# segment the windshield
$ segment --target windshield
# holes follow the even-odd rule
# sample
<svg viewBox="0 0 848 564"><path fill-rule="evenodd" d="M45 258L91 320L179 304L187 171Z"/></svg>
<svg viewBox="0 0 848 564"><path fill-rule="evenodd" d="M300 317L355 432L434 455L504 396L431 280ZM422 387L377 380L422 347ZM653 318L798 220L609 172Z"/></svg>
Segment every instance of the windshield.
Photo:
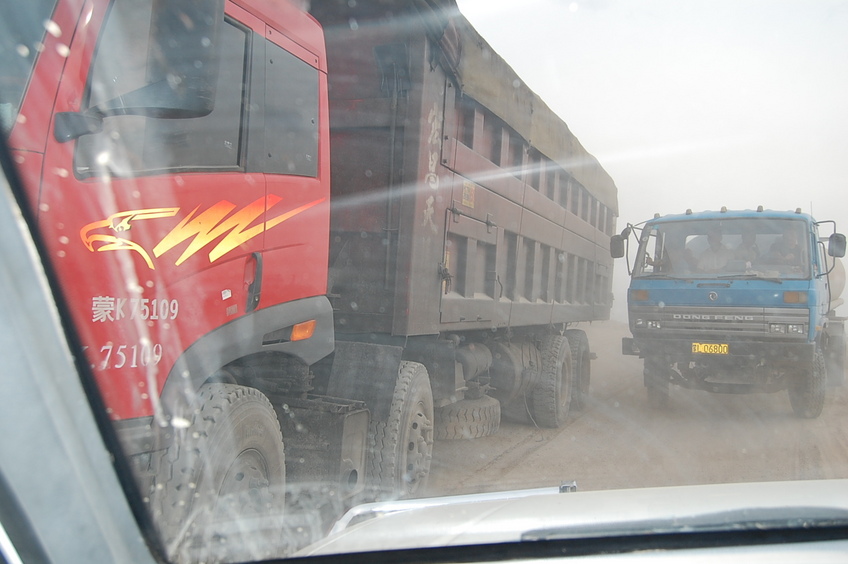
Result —
<svg viewBox="0 0 848 564"><path fill-rule="evenodd" d="M684 278L728 278L739 276L798 279L810 277L810 237L803 222L778 219L737 219L733 220L701 220L670 222L646 226L641 235L634 276L643 277L663 275Z"/></svg>
<svg viewBox="0 0 848 564"><path fill-rule="evenodd" d="M436 559L497 559L501 545L520 545L523 557L551 542L587 555L617 552L610 538L640 537L621 552L680 549L679 534L736 547L760 528L797 540L831 541L848 520L846 343L844 170L848 135L848 1L594 0L513 2L485 0L0 0L0 151L13 197L1 199L1 339L10 363L0 371L7 398L1 413L0 475L0 507L0 553L35 540L55 560L87 561L84 544L102 544L108 561L207 562L248 562L362 552L489 546L490 552L446 552ZM79 533L94 528L109 537L130 525L128 553ZM37 423L62 441L36 441ZM91 523L84 525L76 503L90 502Z"/></svg>
<svg viewBox="0 0 848 564"><path fill-rule="evenodd" d="M58 30L49 22L56 0L34 0L25 11L7 2L0 5L0 16L9 30L14 29L16 33L4 33L0 39L0 125L7 134L17 117L22 97L31 77L32 66L43 44L42 38L48 33L57 34Z"/></svg>

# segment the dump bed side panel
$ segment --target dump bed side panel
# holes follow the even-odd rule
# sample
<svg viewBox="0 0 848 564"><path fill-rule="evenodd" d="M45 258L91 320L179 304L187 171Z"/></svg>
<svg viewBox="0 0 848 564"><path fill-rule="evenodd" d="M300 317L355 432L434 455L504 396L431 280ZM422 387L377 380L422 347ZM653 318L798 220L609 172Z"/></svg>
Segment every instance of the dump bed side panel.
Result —
<svg viewBox="0 0 848 564"><path fill-rule="evenodd" d="M330 262L330 292L335 298L337 332L373 332L407 336L476 329L527 326L608 318L611 301L611 261L607 247L617 213L614 184L595 159L582 148L569 130L481 39L461 16L446 12L433 20L399 5L389 14L385 6L359 2L347 13L313 10L326 32L330 88L333 211ZM529 136L535 131L543 142L539 148ZM379 18L381 26L369 26L369 18ZM495 59L497 69L479 62ZM551 123L538 124L537 113Z"/></svg>

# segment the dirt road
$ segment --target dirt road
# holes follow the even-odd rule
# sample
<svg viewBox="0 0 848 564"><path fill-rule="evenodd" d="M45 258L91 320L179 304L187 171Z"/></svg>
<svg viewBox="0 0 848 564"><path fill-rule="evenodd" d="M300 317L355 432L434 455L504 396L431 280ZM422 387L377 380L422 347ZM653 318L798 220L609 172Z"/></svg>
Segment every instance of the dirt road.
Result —
<svg viewBox="0 0 848 564"><path fill-rule="evenodd" d="M648 406L642 379L642 362L637 358L620 355L621 337L629 334L626 325L612 321L583 326L598 357L592 364L591 396L584 411L571 412L567 425L560 429L541 429L504 422L495 436L469 441L437 441L427 495L441 495L560 485L564 481L576 480L580 491L669 485L832 478L848 478L848 387L830 388L823 414L816 420L802 420L793 415L786 392L749 395L721 395L672 387L669 410L653 411Z"/></svg>

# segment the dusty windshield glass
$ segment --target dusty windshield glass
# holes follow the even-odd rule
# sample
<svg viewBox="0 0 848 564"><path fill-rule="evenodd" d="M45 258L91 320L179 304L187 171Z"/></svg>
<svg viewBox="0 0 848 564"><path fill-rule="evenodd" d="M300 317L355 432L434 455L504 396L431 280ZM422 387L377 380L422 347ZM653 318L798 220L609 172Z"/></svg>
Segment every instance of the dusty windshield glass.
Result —
<svg viewBox="0 0 848 564"><path fill-rule="evenodd" d="M723 278L735 276L809 278L811 274L808 241L811 235L805 231L803 223L786 220L739 219L735 220L709 220L656 224L646 227L641 234L639 251L637 256L635 276L640 277L664 274L669 276L697 278Z"/></svg>
<svg viewBox="0 0 848 564"><path fill-rule="evenodd" d="M0 7L0 15L10 30L14 29L15 33L5 33L0 41L0 124L7 134L18 114L24 90L29 84L32 66L39 51L43 45L42 38L48 33L58 33L54 26L45 26L56 3L54 0L36 0L25 10L20 10L10 3L3 3Z"/></svg>
<svg viewBox="0 0 848 564"><path fill-rule="evenodd" d="M146 544L160 562L225 562L448 545L516 543L691 530L749 531L763 523L778 529L816 530L848 513L846 358L844 160L848 139L848 2L599 1L383 0L47 0L3 3L0 16L0 123L21 186L14 186L51 281L80 374L74 374L91 400L78 411L96 417Z"/></svg>

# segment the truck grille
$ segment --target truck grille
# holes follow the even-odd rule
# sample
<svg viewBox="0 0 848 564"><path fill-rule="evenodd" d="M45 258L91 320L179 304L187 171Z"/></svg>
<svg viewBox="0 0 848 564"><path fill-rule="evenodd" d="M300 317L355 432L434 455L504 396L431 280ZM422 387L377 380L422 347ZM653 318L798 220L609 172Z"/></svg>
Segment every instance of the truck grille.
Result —
<svg viewBox="0 0 848 564"><path fill-rule="evenodd" d="M809 313L807 309L735 307L663 307L649 306L631 308L631 329L635 336L663 336L671 338L702 337L706 335L725 336L742 339L748 338L761 339L766 338L800 340L805 340L807 334L772 334L769 329L770 324L809 324ZM636 319L643 319L644 327L636 327Z"/></svg>

